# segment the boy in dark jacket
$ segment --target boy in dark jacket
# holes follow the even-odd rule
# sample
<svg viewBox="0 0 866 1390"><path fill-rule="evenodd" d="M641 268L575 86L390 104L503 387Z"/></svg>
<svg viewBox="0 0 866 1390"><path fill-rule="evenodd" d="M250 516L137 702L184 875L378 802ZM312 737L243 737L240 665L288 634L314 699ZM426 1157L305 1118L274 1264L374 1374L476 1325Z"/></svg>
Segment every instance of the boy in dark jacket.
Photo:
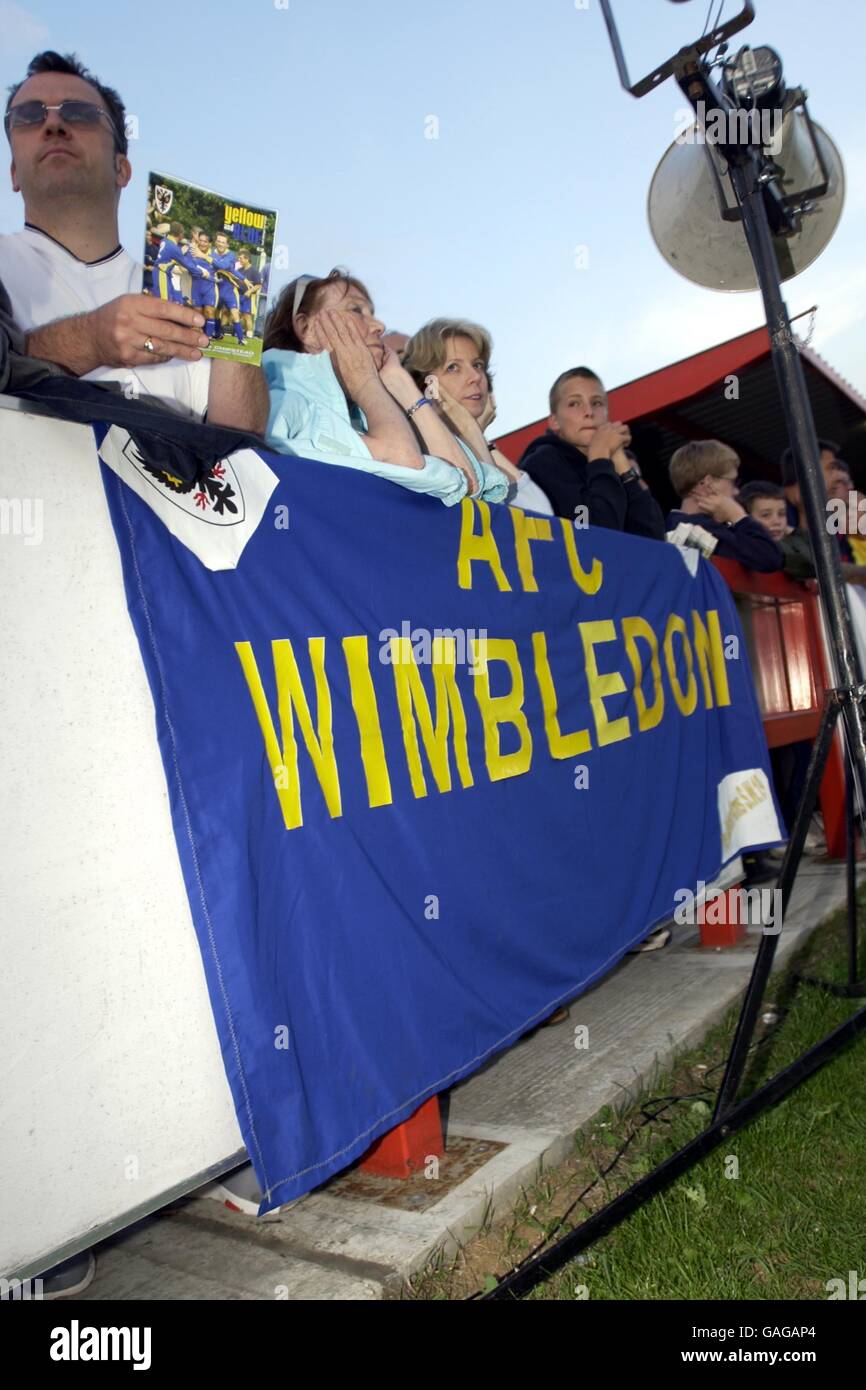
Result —
<svg viewBox="0 0 866 1390"><path fill-rule="evenodd" d="M665 538L664 518L658 505L641 481L639 472L625 452L631 438L626 424L608 421L606 392L598 376L590 368L578 367L562 373L554 383L549 396L550 414L548 431L529 445L518 464L547 495L556 515L567 517L577 525L600 526L660 540Z"/></svg>
<svg viewBox="0 0 866 1390"><path fill-rule="evenodd" d="M667 520L668 532L683 523L697 525L712 536L716 542L713 554L720 558L735 560L747 568L762 572L774 572L783 569L784 557L779 546L763 525L748 515L746 509L736 500L739 457L729 446L714 440L691 442L676 450L670 461L669 471L672 484L682 500L681 508L670 513Z"/></svg>
<svg viewBox="0 0 866 1390"><path fill-rule="evenodd" d="M791 579L800 580L814 578L816 573L808 533L801 527L794 528L789 525L785 494L782 487L774 483L761 480L748 483L739 493L737 499L753 519L762 524L782 550L784 561L784 571Z"/></svg>

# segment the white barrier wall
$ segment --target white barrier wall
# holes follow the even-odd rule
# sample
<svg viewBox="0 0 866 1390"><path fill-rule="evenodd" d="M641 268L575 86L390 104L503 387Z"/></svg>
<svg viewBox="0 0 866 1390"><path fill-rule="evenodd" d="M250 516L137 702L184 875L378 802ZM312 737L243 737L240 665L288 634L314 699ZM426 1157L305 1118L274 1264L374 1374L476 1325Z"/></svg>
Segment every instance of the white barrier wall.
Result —
<svg viewBox="0 0 866 1390"><path fill-rule="evenodd" d="M0 1275L29 1274L109 1232L238 1161L243 1147L222 1065L199 953L176 853L150 693L125 603L121 570L90 429L0 407L0 767L3 773L0 806L0 1016L3 1022L0 1099Z"/></svg>

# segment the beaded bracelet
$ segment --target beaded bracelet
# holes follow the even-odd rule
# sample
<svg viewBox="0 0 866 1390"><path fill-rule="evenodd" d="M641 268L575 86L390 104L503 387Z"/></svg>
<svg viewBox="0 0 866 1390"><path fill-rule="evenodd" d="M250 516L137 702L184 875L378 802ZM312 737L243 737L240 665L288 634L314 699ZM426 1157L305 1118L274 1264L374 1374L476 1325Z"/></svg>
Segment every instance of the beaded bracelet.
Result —
<svg viewBox="0 0 866 1390"><path fill-rule="evenodd" d="M428 397L422 396L414 405L407 410L407 416L410 418L423 406L432 404Z"/></svg>

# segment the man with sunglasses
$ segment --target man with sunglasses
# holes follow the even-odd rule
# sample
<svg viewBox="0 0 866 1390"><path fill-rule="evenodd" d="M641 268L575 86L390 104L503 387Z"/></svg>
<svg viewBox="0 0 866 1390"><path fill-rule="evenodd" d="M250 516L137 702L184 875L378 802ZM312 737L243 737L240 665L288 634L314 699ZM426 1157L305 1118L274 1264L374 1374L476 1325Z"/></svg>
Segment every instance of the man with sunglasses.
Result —
<svg viewBox="0 0 866 1390"><path fill-rule="evenodd" d="M98 381L114 380L199 418L206 413L209 422L261 433L267 421L268 397L262 371L247 364L202 359L201 349L209 345L201 310L142 294L142 267L119 246L117 212L120 194L131 178L123 104L116 92L95 80L75 58L48 51L32 59L25 79L10 92L4 124L12 152L12 183L24 198L25 226L22 232L0 236L0 277L10 296L16 324L26 333L27 355L53 362L74 375Z"/></svg>

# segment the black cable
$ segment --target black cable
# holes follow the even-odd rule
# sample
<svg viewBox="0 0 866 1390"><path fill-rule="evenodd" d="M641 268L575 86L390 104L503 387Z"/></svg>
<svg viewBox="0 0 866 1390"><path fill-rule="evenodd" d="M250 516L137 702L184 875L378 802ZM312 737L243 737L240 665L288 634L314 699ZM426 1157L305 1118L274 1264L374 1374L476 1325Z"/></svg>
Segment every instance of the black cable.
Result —
<svg viewBox="0 0 866 1390"><path fill-rule="evenodd" d="M640 1108L644 1120L634 1128L608 1164L583 1190L560 1216L553 1227L508 1273L508 1277L519 1271L545 1249L561 1230L573 1211L612 1171L628 1148L641 1131L654 1120L662 1119L665 1124L671 1121L663 1117L667 1111L680 1102L704 1100L717 1094L712 1088L705 1086L699 1090L678 1095L653 1097L642 1103ZM789 1010L778 1009L774 1025L766 1034L750 1045L750 1054L770 1041L786 1017ZM705 1080L728 1065L726 1058L706 1070ZM472 1301L480 1297L484 1291L476 1290L463 1301ZM650 1106L659 1106L652 1113L648 1113Z"/></svg>
<svg viewBox="0 0 866 1390"><path fill-rule="evenodd" d="M709 0L709 4L706 21L702 33L702 37L718 26L725 0L719 0L715 21L711 24L710 22L714 0Z"/></svg>

